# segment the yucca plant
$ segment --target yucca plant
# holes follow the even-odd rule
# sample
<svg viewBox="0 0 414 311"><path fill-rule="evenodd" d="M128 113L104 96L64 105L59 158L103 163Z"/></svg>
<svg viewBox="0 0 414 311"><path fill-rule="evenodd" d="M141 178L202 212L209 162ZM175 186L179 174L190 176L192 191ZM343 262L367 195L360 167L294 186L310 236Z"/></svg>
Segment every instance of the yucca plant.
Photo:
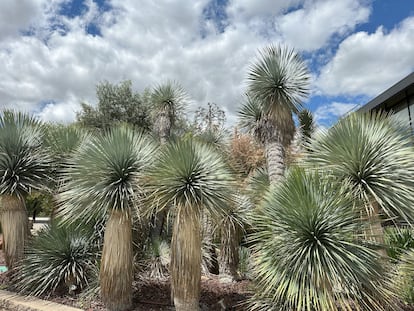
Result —
<svg viewBox="0 0 414 311"><path fill-rule="evenodd" d="M211 217L219 217L231 198L231 179L225 164L220 155L209 147L191 140L181 140L167 145L161 150L159 158L150 174L154 201L154 205L159 211L172 206L175 210L175 214L171 245L171 262L172 296L176 310L198 310L199 306L201 267L201 248L200 217L203 210L207 211Z"/></svg>
<svg viewBox="0 0 414 311"><path fill-rule="evenodd" d="M43 134L40 122L34 118L24 113L5 110L0 116L0 184L1 206L0 221L2 225L4 244L4 250L6 263L9 268L13 268L18 260L22 258L25 242L28 232L28 220L24 197L33 190L44 190L45 186L49 181L49 167L50 159L41 144L41 138Z"/></svg>
<svg viewBox="0 0 414 311"><path fill-rule="evenodd" d="M251 201L257 205L262 200L266 193L269 189L270 185L269 176L266 168L257 168L249 177L247 181L247 188L246 186L247 194Z"/></svg>
<svg viewBox="0 0 414 311"><path fill-rule="evenodd" d="M342 183L348 187L348 191L354 195L355 199L361 201L363 214L368 216L372 223L371 229L366 232L379 244L384 245L383 230L381 226L381 215L395 221L405 221L412 224L414 217L414 159L414 151L411 142L403 128L384 113L354 113L342 119L331 128L311 141L311 151L307 156L307 162L314 166L324 169L334 178L335 182Z"/></svg>
<svg viewBox="0 0 414 311"><path fill-rule="evenodd" d="M108 310L126 310L131 306L132 300L133 259L132 240L132 217L136 210L141 204L141 197L144 191L142 178L145 171L150 165L155 148L151 142L143 135L125 126L112 129L104 134L93 137L79 148L72 158L64 172L64 179L62 192L60 195L62 203L61 213L67 220L76 219L82 219L86 221L95 217L108 217L104 235L104 242L100 270L100 286L102 299Z"/></svg>
<svg viewBox="0 0 414 311"><path fill-rule="evenodd" d="M414 249L414 233L412 228L407 228L389 227L385 229L385 243L387 247L387 255L392 259L396 261L400 259L401 255L411 249Z"/></svg>
<svg viewBox="0 0 414 311"><path fill-rule="evenodd" d="M151 95L152 111L154 120L155 130L158 135L161 144L165 144L171 139L171 132L180 115L185 109L189 102L189 98L187 93L178 82L170 81L166 81L165 83L157 85L153 90ZM153 220L151 233L151 237L154 241L160 239L162 232L166 216L165 212L153 215Z"/></svg>
<svg viewBox="0 0 414 311"><path fill-rule="evenodd" d="M166 241L154 239L150 241L146 249L146 257L141 260L140 265L144 267L143 276L146 278L154 280L163 280L167 278L169 274L170 259L170 247Z"/></svg>
<svg viewBox="0 0 414 311"><path fill-rule="evenodd" d="M41 295L45 293L52 293L58 290L62 290L67 293L77 291L82 289L88 284L93 268L97 262L99 250L98 241L94 233L94 226L87 224L80 225L76 224L61 224L56 221L42 230L29 242L25 252L25 257L19 266L19 272L16 276L17 286L18 289L30 295Z"/></svg>
<svg viewBox="0 0 414 311"><path fill-rule="evenodd" d="M170 138L171 134L171 130L177 120L177 115L183 111L189 102L189 98L185 90L176 82L168 81L155 87L152 93L151 102L152 100L152 110L154 115L156 127L160 140L161 144L166 143Z"/></svg>
<svg viewBox="0 0 414 311"><path fill-rule="evenodd" d="M345 188L339 187L329 179L324 179L317 173L307 173L301 169L292 169L282 184L268 193L257 215L255 215L253 225L256 230L251 236L250 242L254 243L253 250L254 273L257 281L255 294L251 301L251 310L288 310L323 311L346 310L384 310L393 309L393 295L388 284L387 275L377 252L361 243L360 237L356 235L362 225L358 215L353 210L354 200L347 193Z"/></svg>
<svg viewBox="0 0 414 311"><path fill-rule="evenodd" d="M306 65L296 51L286 46L280 46L271 45L261 50L257 59L250 67L248 74L248 98L240 112L242 123L255 132L257 136L264 144L270 182L275 185L283 176L285 167L284 160L286 147L293 137L295 129L292 115L298 113L302 107L302 103L309 93L309 84L310 76Z"/></svg>
<svg viewBox="0 0 414 311"><path fill-rule="evenodd" d="M224 216L218 222L217 226L220 230L220 235L221 241L220 245L219 268L220 275L222 280L229 280L234 281L240 279L240 275L238 271L239 261L239 248L241 240L245 232L245 229L250 222L249 216L252 211L253 207L248 197L238 194L237 194L232 205L229 206Z"/></svg>

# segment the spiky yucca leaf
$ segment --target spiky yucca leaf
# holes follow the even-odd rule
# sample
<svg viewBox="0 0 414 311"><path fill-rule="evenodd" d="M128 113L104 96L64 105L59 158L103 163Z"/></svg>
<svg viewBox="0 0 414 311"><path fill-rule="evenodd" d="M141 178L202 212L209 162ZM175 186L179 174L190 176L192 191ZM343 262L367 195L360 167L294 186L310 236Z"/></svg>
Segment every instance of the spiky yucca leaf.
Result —
<svg viewBox="0 0 414 311"><path fill-rule="evenodd" d="M185 90L176 82L168 81L155 87L153 91L151 99L153 104L153 111L155 115L156 123L155 125L162 143L166 142L170 136L170 132L174 124L177 120L177 116L184 110L189 102L189 98Z"/></svg>
<svg viewBox="0 0 414 311"><path fill-rule="evenodd" d="M257 100L247 94L246 93L245 99L241 107L238 112L239 119L240 119L239 123L241 127L245 129L251 134L259 140L263 142L264 134L262 131L262 124L264 117L264 112L261 103Z"/></svg>
<svg viewBox="0 0 414 311"><path fill-rule="evenodd" d="M180 140L170 144L161 149L159 158L149 175L156 204L152 207L160 210L165 208L171 203L177 206L187 206L193 209L199 209L204 208L209 212L211 216L219 216L231 197L231 193L232 179L226 165L221 156L210 147L192 140Z"/></svg>
<svg viewBox="0 0 414 311"><path fill-rule="evenodd" d="M13 195L22 198L24 194L28 193L32 190L38 190L42 189L49 178L49 168L50 158L44 151L41 145L41 138L43 134L41 129L40 122L28 115L20 112L8 111L4 111L0 116L0 195Z"/></svg>
<svg viewBox="0 0 414 311"><path fill-rule="evenodd" d="M67 292L77 289L81 289L87 285L93 268L96 264L98 257L98 246L92 226L85 225L81 226L54 223L47 227L31 240L25 252L26 256L20 265L19 274L16 275L17 287L22 291L31 295L41 295L47 292L51 293L59 288L63 289Z"/></svg>
<svg viewBox="0 0 414 311"><path fill-rule="evenodd" d="M307 143L312 136L315 130L315 124L313 114L307 109L303 109L298 113L298 117L300 129L302 143Z"/></svg>
<svg viewBox="0 0 414 311"><path fill-rule="evenodd" d="M392 305L393 294L388 289L386 274L376 251L361 244L355 234L362 228L358 216L353 210L353 200L343 189L337 187L329 180L323 179L316 173L310 174L298 169L290 171L284 183L270 191L261 206L260 212L254 218L254 226L256 230L252 235L250 241L254 243L254 271L257 281L256 293L252 300L251 306L253 310L298 310L317 311L350 310L352 305L358 310L384 310Z"/></svg>
<svg viewBox="0 0 414 311"><path fill-rule="evenodd" d="M89 219L97 214L104 215L109 211L115 208L125 212L134 206L143 190L142 181L143 174L150 164L155 148L151 141L142 134L127 127L117 127L102 135L97 135L81 146L73 156L64 172L64 184L60 198L62 204L61 214L71 219Z"/></svg>
<svg viewBox="0 0 414 311"><path fill-rule="evenodd" d="M257 168L249 178L248 180L247 187L247 193L252 201L257 204L261 201L268 190L270 186L269 176L266 168Z"/></svg>
<svg viewBox="0 0 414 311"><path fill-rule="evenodd" d="M80 146L87 136L86 132L82 131L81 129L74 126L54 125L48 125L45 132L44 139L44 145L49 148L53 156L57 161L62 162L66 158Z"/></svg>
<svg viewBox="0 0 414 311"><path fill-rule="evenodd" d="M166 110L173 115L181 110L185 108L188 103L188 95L182 87L176 82L172 81L168 81L154 88L152 96L152 100L156 110L162 111Z"/></svg>
<svg viewBox="0 0 414 311"><path fill-rule="evenodd" d="M414 150L406 134L398 124L394 124L385 113L353 113L340 121L326 132L313 139L311 145L313 152L308 154L308 163L325 169L340 182L345 182L349 189L358 199L362 199L366 206L368 213L374 211L373 202L378 203L384 214L391 218L402 218L412 223L414 219L414 165Z"/></svg>
<svg viewBox="0 0 414 311"><path fill-rule="evenodd" d="M257 61L251 65L248 75L248 91L251 96L259 101L263 106L263 110L265 114L272 115L274 119L278 119L281 121L285 117L285 113L298 113L302 106L302 102L309 93L309 83L310 77L308 69L298 53L294 50L286 46L278 45L279 46L271 45L261 50Z"/></svg>
<svg viewBox="0 0 414 311"><path fill-rule="evenodd" d="M235 280L239 279L240 275L238 272L239 260L239 246L242 238L247 226L250 225L251 214L253 207L251 202L248 197L237 193L234 200L234 204L230 204L224 217L219 220L217 226L220 230L221 243L220 245L219 268L220 275L224 276L224 280L228 279Z"/></svg>

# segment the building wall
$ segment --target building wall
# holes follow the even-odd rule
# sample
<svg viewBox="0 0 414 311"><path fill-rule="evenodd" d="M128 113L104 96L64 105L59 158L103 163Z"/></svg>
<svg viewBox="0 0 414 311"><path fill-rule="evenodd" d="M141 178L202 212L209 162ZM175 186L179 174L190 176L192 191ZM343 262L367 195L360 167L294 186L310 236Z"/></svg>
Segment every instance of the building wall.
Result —
<svg viewBox="0 0 414 311"><path fill-rule="evenodd" d="M393 111L393 112L398 119L408 126L410 126L414 134L414 96L410 96L412 97L405 98L390 109L386 109Z"/></svg>

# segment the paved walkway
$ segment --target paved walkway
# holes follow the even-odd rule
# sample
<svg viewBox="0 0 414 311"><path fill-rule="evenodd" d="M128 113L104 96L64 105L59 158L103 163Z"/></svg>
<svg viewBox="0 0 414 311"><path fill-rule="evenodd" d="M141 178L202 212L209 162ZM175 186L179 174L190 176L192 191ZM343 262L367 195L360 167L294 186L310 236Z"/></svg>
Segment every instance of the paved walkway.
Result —
<svg viewBox="0 0 414 311"><path fill-rule="evenodd" d="M33 297L27 297L18 295L14 293L3 290L0 290L0 311L14 310L19 311L83 311L80 309L40 299Z"/></svg>

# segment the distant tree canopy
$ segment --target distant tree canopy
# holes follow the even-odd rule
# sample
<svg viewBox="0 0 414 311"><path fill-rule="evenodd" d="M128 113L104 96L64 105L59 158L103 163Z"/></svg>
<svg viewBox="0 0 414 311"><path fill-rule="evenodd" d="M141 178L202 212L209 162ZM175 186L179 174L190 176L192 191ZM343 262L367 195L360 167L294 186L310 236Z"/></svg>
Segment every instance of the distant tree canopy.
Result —
<svg viewBox="0 0 414 311"><path fill-rule="evenodd" d="M215 103L208 103L206 108L204 107L200 107L196 110L194 120L194 126L197 131L201 132L206 131L210 131L217 132L223 130L224 124L226 120L225 112Z"/></svg>
<svg viewBox="0 0 414 311"><path fill-rule="evenodd" d="M149 105L151 94L150 90L146 90L141 94L132 90L132 82L128 80L115 85L105 81L97 85L96 92L98 103L96 108L86 103L81 103L82 110L77 115L77 120L82 126L103 129L107 128L116 123L128 123L149 132L152 126Z"/></svg>

